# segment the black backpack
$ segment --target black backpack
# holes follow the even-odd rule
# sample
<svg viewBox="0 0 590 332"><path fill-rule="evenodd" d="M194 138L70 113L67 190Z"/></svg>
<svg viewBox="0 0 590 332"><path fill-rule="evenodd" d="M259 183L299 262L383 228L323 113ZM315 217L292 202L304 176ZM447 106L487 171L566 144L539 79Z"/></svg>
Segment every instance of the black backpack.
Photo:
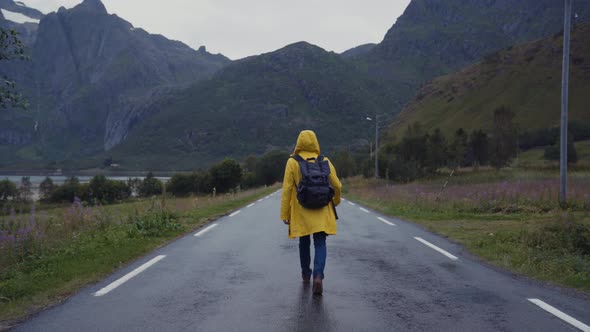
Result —
<svg viewBox="0 0 590 332"><path fill-rule="evenodd" d="M295 159L299 164L301 172L301 180L297 186L297 198L299 202L304 208L313 209L318 209L327 206L332 200L335 194L334 190L329 181L330 170L329 163L322 155L318 156L318 158L310 158L306 160L299 155L295 155L290 158ZM314 164L310 160L315 160Z"/></svg>

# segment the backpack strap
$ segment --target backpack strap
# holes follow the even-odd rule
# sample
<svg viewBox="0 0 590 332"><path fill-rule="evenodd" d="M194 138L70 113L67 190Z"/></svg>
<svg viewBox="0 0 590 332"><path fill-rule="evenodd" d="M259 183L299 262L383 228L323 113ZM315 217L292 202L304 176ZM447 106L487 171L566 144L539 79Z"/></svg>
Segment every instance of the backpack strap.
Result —
<svg viewBox="0 0 590 332"><path fill-rule="evenodd" d="M304 159L299 155L294 155L289 158L291 158L297 161L300 167L300 169L302 177L309 173L309 162ZM305 164L305 168L304 166Z"/></svg>
<svg viewBox="0 0 590 332"><path fill-rule="evenodd" d="M289 157L299 162L301 162L306 161L299 155L293 155Z"/></svg>
<svg viewBox="0 0 590 332"><path fill-rule="evenodd" d="M319 155L316 160L316 161L318 164L321 171L323 172L322 161L323 163L324 157L323 155Z"/></svg>

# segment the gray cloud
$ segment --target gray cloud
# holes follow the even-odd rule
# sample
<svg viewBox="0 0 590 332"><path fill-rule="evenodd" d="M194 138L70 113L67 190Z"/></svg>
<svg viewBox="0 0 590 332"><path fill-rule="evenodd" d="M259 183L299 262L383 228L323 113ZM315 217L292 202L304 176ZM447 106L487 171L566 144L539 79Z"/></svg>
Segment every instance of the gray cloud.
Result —
<svg viewBox="0 0 590 332"><path fill-rule="evenodd" d="M195 1L181 0L102 0L109 11L152 33L159 33L169 38L179 40L195 48L205 44L210 52L221 53L233 59L272 51L294 42L307 41L331 51L340 52L358 45L371 42L380 42L387 31L407 6L410 0L366 0L362 1L346 0L301 0L297 1L277 0L199 0ZM26 4L46 12L55 10L60 6L72 7L81 0L23 0Z"/></svg>

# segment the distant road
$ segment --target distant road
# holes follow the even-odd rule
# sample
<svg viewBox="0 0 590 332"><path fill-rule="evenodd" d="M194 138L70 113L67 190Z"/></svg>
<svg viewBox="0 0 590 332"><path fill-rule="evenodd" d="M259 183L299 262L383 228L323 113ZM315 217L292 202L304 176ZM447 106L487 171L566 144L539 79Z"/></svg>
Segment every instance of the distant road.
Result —
<svg viewBox="0 0 590 332"><path fill-rule="evenodd" d="M543 286L487 267L471 257L462 248L409 223L385 217L353 203L345 202L339 208L338 236L328 237L328 257L323 297L313 297L310 288L302 285L298 260L298 242L287 239L287 228L279 221L280 194L276 194L243 208L137 261L97 284L87 287L63 304L42 313L18 327L17 331L357 331L590 331L590 300L584 295Z"/></svg>

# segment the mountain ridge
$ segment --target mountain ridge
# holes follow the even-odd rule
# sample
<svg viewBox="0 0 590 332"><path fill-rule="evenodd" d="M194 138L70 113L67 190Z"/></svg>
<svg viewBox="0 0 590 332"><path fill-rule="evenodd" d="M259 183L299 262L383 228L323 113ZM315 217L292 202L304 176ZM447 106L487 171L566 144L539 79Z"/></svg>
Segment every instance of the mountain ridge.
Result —
<svg viewBox="0 0 590 332"><path fill-rule="evenodd" d="M412 0L404 12L386 34L382 42L367 53L356 58L357 63L366 73L390 81L398 86L401 92L396 95L402 105L410 101L422 83L439 76L447 74L479 60L488 54L506 47L547 37L563 29L563 2L548 0L524 0L520 1L504 0L449 0L445 1L431 0ZM575 11L578 15L577 23L590 22L590 2L577 0L574 4Z"/></svg>
<svg viewBox="0 0 590 332"><path fill-rule="evenodd" d="M510 47L489 55L479 63L467 66L455 73L440 77L424 85L412 102L409 103L389 130L390 139L400 139L409 125L419 121L423 129L431 131L438 128L448 135L460 128L470 131L482 129L487 131L491 130L494 109L504 106L515 112L515 121L522 132L558 127L560 122L562 47L563 39L561 33L553 36L533 42ZM590 113L587 109L588 99L587 92L590 88L590 23L575 25L572 32L571 47L570 100L570 121L590 125Z"/></svg>
<svg viewBox="0 0 590 332"><path fill-rule="evenodd" d="M31 61L8 63L0 65L0 73L7 73L14 78L31 105L29 111L9 110L0 114L0 150L16 160L52 160L75 159L97 154L109 149L125 138L128 132L148 114L140 105L149 105L165 91L171 91L208 78L231 61L224 56L211 54L203 50L197 52L181 42L169 40L160 35L152 35L113 14L109 14L100 0L86 0L72 9L62 8L43 17L33 38L27 40Z"/></svg>
<svg viewBox="0 0 590 332"><path fill-rule="evenodd" d="M193 167L203 167L227 156L241 158L251 154L260 154L276 148L290 149L299 131L305 129L315 130L326 152L355 141L368 139L371 126L367 123L367 133L358 133L358 123L365 120L366 114L377 112L387 103L387 91L375 86L339 55L306 42L290 44L278 50L235 62L222 69L209 80L198 83L171 100L164 102L161 109L132 132L126 141L107 154L121 164L133 167L147 164L162 168L189 169Z"/></svg>

